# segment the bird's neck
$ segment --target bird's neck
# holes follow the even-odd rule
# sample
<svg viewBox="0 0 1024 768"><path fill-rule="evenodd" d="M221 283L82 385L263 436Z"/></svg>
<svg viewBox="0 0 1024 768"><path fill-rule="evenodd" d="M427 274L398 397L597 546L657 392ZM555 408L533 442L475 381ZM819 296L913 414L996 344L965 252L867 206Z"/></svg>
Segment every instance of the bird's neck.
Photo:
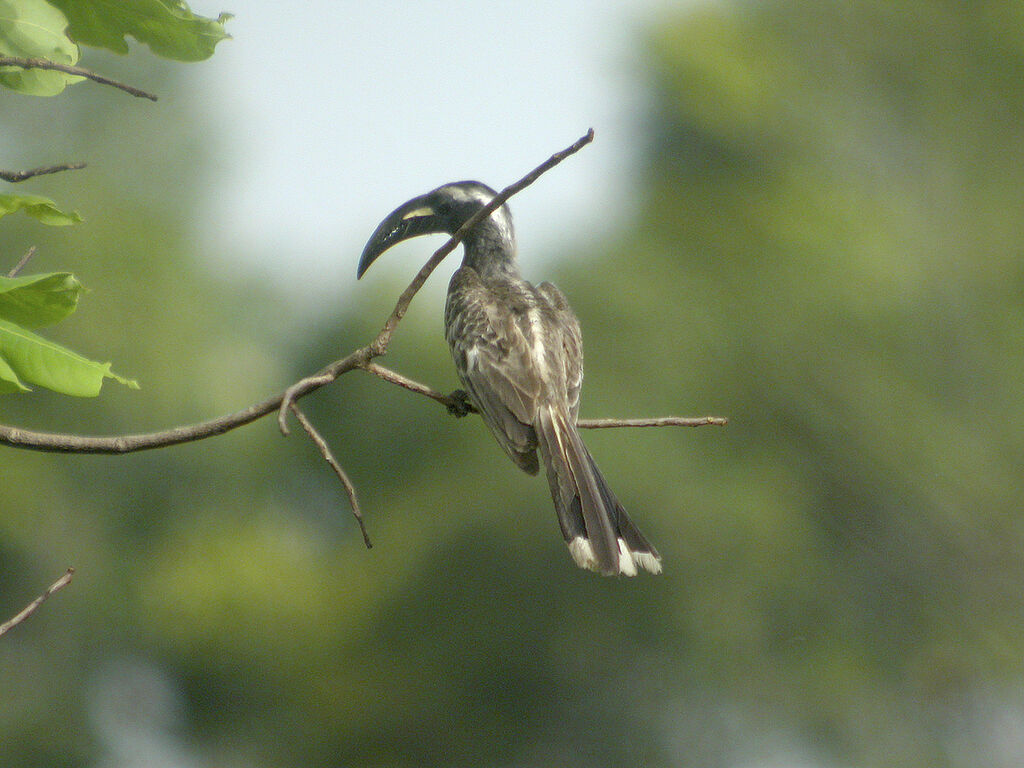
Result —
<svg viewBox="0 0 1024 768"><path fill-rule="evenodd" d="M468 234L464 241L464 254L463 264L474 269L483 280L500 279L520 279L520 273L516 257L516 249L514 237L511 231L486 222Z"/></svg>

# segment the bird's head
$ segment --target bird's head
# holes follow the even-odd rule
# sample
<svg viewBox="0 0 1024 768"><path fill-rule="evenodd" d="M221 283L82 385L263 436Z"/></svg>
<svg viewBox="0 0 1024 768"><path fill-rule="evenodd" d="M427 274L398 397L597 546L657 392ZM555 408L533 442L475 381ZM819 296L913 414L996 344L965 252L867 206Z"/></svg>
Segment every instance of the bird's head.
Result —
<svg viewBox="0 0 1024 768"><path fill-rule="evenodd" d="M357 277L361 277L377 257L397 243L416 236L434 233L453 234L478 211L490 203L497 194L493 189L477 181L461 181L444 185L404 203L385 218L378 226L366 244L358 264ZM513 248L513 233L510 213L506 205L502 205L485 221L474 227L474 232L485 229L491 232L499 242L506 243L509 249Z"/></svg>

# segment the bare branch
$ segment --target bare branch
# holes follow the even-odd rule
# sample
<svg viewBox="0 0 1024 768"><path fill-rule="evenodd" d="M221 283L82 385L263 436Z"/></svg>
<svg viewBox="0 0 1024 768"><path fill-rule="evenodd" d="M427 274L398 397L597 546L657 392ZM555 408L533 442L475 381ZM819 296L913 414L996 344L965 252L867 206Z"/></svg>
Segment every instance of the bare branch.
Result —
<svg viewBox="0 0 1024 768"><path fill-rule="evenodd" d="M363 366L364 370L388 382L413 392L427 397L445 406L449 411L461 414L467 413L477 413L476 408L469 402L455 395L447 395L376 363L370 362ZM650 427L677 426L692 427L712 425L723 426L729 422L726 418L709 416L701 417L683 417L669 416L637 419L581 419L577 421L577 427L590 429L627 427Z"/></svg>
<svg viewBox="0 0 1024 768"><path fill-rule="evenodd" d="M17 183L34 177L56 173L71 170L77 170L86 167L86 162L73 162L40 167L33 169L21 171L14 171L0 170L0 179L13 183Z"/></svg>
<svg viewBox="0 0 1024 768"><path fill-rule="evenodd" d="M372 547L362 516L354 485L332 453L327 443L296 404L297 400L356 368L360 368L389 382L439 402L453 415L463 416L476 411L466 394L459 391L445 395L375 363L373 359L386 354L393 334L415 296L432 272L457 245L468 230L542 175L592 141L594 135L591 129L569 148L555 154L517 182L505 188L484 208L463 225L424 265L401 295L378 335L369 343L312 375L299 380L277 395L237 412L196 424L151 433L103 437L35 432L0 424L0 443L27 449L53 452L119 454L164 447L203 439L225 433L276 411L281 434L288 435L287 414L291 411L344 486L367 549ZM725 419L664 417L655 419L617 420L613 419L581 420L577 425L587 428L635 426L696 426L725 423ZM73 570L68 573L32 604L0 629L0 635L32 614L47 597L70 581ZM9 274L15 275L33 255L33 246ZM25 178L45 172L57 172L53 170L39 169L22 172Z"/></svg>
<svg viewBox="0 0 1024 768"><path fill-rule="evenodd" d="M149 433L101 437L39 432L4 425L0 425L0 443L14 447L47 452L105 454L121 454L153 449L195 441L222 434L250 423L278 409L287 393L283 392L234 413L200 423ZM360 366L367 356L366 348L361 348L324 369L323 373L334 377L322 381L331 381L341 374ZM318 377L309 377L289 387L293 399L297 399L322 386Z"/></svg>
<svg viewBox="0 0 1024 768"><path fill-rule="evenodd" d="M510 198L533 183L545 173L594 140L594 129L589 129L587 133L568 148L556 153L517 182L501 190L490 203L467 220L453 236L431 256L399 298L394 309L372 345L376 357L386 353L392 335L398 323L403 317L415 295L438 265L461 241L462 237L478 223L489 216Z"/></svg>
<svg viewBox="0 0 1024 768"><path fill-rule="evenodd" d="M236 412L203 422L150 433L112 436L87 436L39 432L0 424L0 444L31 450L67 453L120 454L165 447L199 440L226 433L276 411L282 432L288 434L285 418L294 402L356 368L362 368L391 382L434 399L456 414L471 412L470 404L463 398L439 393L372 362L374 358L386 354L393 333L415 295L440 261L453 250L467 230L514 195L531 184L546 172L593 140L592 129L568 148L555 154L517 182L503 189L488 206L477 213L431 257L402 294L380 332L373 341L325 367L314 375L299 380L281 393ZM634 420L623 422L616 420L580 421L580 427L651 426L721 424L726 420L713 418L689 419L670 417L666 420ZM0 56L0 65L6 60Z"/></svg>
<svg viewBox="0 0 1024 768"><path fill-rule="evenodd" d="M7 277L11 278L15 277L34 255L36 251L36 246L32 245L9 272Z"/></svg>
<svg viewBox="0 0 1024 768"><path fill-rule="evenodd" d="M430 398L443 405L450 410L456 405L454 398L410 379L396 372L372 362L362 366L364 370L388 382ZM474 407L471 412L476 412Z"/></svg>
<svg viewBox="0 0 1024 768"><path fill-rule="evenodd" d="M325 439L321 436L298 406L293 402L288 406L308 435L320 451L322 456L328 463L342 483L348 496L353 514L359 526L367 549L372 548L372 544L367 532L358 502L354 485L333 455Z"/></svg>
<svg viewBox="0 0 1024 768"><path fill-rule="evenodd" d="M363 366L364 370L388 382L413 392L427 397L443 405L451 412L457 415L478 412L471 403L455 395L446 395L376 363L370 362ZM591 429L633 427L658 427L671 426L694 427L713 425L722 427L729 422L726 418L709 416L701 417L683 417L670 416L636 419L578 419L577 427Z"/></svg>
<svg viewBox="0 0 1024 768"><path fill-rule="evenodd" d="M68 74L80 76L101 84L108 85L121 90L134 96L148 99L155 102L159 98L155 95L150 93L99 74L76 66L63 64L39 58L27 58L4 56L0 56L0 66L13 66L25 69L38 69L58 71Z"/></svg>
<svg viewBox="0 0 1024 768"><path fill-rule="evenodd" d="M593 419L578 419L577 427L586 429L654 427L674 426L685 427L696 427L712 425L717 426L725 426L728 422L727 418L710 416L700 417L683 417L669 416L660 417L633 419L615 419L611 418Z"/></svg>
<svg viewBox="0 0 1024 768"><path fill-rule="evenodd" d="M66 572L45 591L21 611L9 620L0 625L0 638L13 628L31 617L48 598L71 582L74 572L74 568L68 568Z"/></svg>

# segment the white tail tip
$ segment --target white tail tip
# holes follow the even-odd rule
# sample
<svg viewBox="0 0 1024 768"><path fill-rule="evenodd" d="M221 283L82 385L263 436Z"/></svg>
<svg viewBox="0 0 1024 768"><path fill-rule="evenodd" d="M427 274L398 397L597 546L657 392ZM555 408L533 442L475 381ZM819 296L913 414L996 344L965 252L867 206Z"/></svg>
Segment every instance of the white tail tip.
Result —
<svg viewBox="0 0 1024 768"><path fill-rule="evenodd" d="M660 574L662 569L660 560L649 552L637 552L631 551L623 539L618 538L619 555L618 574L626 576L635 576L638 572L638 567L653 574ZM567 542L570 554L579 568L595 571L599 570L597 560L594 554L590 541L582 536L578 536Z"/></svg>

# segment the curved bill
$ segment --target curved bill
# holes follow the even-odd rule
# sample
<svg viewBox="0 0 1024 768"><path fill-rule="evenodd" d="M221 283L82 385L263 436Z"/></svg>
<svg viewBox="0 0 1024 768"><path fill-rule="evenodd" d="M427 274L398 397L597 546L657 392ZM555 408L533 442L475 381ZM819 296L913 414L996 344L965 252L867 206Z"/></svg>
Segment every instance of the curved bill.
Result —
<svg viewBox="0 0 1024 768"><path fill-rule="evenodd" d="M416 236L447 231L446 227L434 208L426 200L424 195L413 199L399 207L380 223L369 239L361 255L357 269L357 278L361 278L364 273L377 257L394 245L402 241Z"/></svg>

